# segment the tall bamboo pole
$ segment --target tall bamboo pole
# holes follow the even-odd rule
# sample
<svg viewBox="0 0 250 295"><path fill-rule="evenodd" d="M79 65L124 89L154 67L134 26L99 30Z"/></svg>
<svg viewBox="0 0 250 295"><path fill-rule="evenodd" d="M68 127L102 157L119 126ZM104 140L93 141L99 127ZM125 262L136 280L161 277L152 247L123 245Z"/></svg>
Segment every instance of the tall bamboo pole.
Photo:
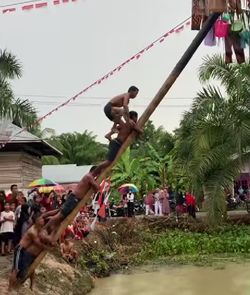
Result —
<svg viewBox="0 0 250 295"><path fill-rule="evenodd" d="M198 33L186 51L183 55L159 90L138 121L138 126L142 128L160 103L188 63L204 39L209 31L212 27L218 18L221 13L212 13L209 17L203 27ZM89 191L74 210L71 213L60 225L57 232L56 236L57 240L66 228L73 220L77 214L80 208L84 206L93 193L90 189ZM120 149L118 154L115 160L104 172L100 177L100 181L102 179L109 173L120 157L131 144L134 140L136 135L133 131L124 143ZM31 266L28 273L27 279L39 264L46 254L46 251L43 251L36 259Z"/></svg>

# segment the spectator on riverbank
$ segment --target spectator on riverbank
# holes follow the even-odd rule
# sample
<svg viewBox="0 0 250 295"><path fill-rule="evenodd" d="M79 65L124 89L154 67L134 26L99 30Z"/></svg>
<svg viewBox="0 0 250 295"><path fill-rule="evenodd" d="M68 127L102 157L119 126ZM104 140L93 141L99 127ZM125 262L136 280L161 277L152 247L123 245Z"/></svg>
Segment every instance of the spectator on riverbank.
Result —
<svg viewBox="0 0 250 295"><path fill-rule="evenodd" d="M161 191L162 197L162 211L163 215L167 215L167 217L170 213L169 195L168 191L165 187L165 189Z"/></svg>
<svg viewBox="0 0 250 295"><path fill-rule="evenodd" d="M161 201L162 197L160 193L160 189L158 188L157 188L154 193L154 197L155 203L154 202L155 215L162 216L162 205Z"/></svg>
<svg viewBox="0 0 250 295"><path fill-rule="evenodd" d="M74 248L74 243L72 241L72 235L68 234L65 238L63 242L60 244L60 248L62 256L67 262L72 263L76 263L77 261L78 253Z"/></svg>
<svg viewBox="0 0 250 295"><path fill-rule="evenodd" d="M191 193L187 192L185 197L185 201L187 206L188 215L194 217L192 218L196 218L196 202L195 198Z"/></svg>
<svg viewBox="0 0 250 295"><path fill-rule="evenodd" d="M146 215L150 215L150 214L154 215L153 207L154 205L154 199L153 194L154 193L150 192L145 196L144 200L145 208L146 212L145 213Z"/></svg>
<svg viewBox="0 0 250 295"><path fill-rule="evenodd" d="M12 184L10 188L11 192L12 193L10 193L6 196L5 201L10 204L13 203L15 203L17 207L18 204L17 203L18 187L16 184Z"/></svg>
<svg viewBox="0 0 250 295"><path fill-rule="evenodd" d="M185 203L185 199L183 194L181 191L177 193L176 198L176 211L177 215L181 215L185 213L186 211Z"/></svg>
<svg viewBox="0 0 250 295"><path fill-rule="evenodd" d="M0 214L3 210L4 212L4 205L6 196L4 191L2 191L4 190L0 191Z"/></svg>
<svg viewBox="0 0 250 295"><path fill-rule="evenodd" d="M128 217L133 217L134 215L134 201L135 197L133 192L131 191L129 191L128 195L127 193L127 197L128 213Z"/></svg>
<svg viewBox="0 0 250 295"><path fill-rule="evenodd" d="M7 254L10 254L11 252L13 237L14 230L15 214L10 209L10 204L8 203L7 202L4 206L4 210L5 211L1 212L0 219L1 228L0 226L1 246L1 254L2 256L6 255L6 251L5 250L7 245Z"/></svg>

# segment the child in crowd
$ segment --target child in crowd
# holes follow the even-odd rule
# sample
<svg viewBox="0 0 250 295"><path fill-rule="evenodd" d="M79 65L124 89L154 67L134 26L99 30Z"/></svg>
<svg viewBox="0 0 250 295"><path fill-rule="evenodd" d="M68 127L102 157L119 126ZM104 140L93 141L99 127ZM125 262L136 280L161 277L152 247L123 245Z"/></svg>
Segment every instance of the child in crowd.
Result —
<svg viewBox="0 0 250 295"><path fill-rule="evenodd" d="M108 102L104 108L104 112L106 116L110 121L114 122L113 126L110 132L104 137L108 139L108 140L112 140L112 135L117 132L117 125L120 124L121 118L124 117L125 121L128 122L129 118L129 110L128 106L129 102L130 99L134 99L137 95L139 91L138 87L132 86L131 86L128 91L128 92L117 96L113 98Z"/></svg>
<svg viewBox="0 0 250 295"><path fill-rule="evenodd" d="M1 252L2 256L6 255L6 251L5 250L7 244L7 253L10 254L12 245L14 228L15 216L14 212L10 210L10 204L8 203L6 203L4 207L4 211L0 213L0 220L1 228L0 226L1 244Z"/></svg>
<svg viewBox="0 0 250 295"><path fill-rule="evenodd" d="M75 263L77 261L78 253L74 248L74 243L72 241L72 235L68 234L64 239L64 241L60 244L60 248L62 256L67 262L71 263Z"/></svg>

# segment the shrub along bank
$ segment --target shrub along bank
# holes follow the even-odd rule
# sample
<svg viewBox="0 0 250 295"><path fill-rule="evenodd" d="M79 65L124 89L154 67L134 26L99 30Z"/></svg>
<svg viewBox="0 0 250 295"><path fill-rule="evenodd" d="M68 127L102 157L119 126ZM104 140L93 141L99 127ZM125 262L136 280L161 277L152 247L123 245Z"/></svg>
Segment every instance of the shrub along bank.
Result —
<svg viewBox="0 0 250 295"><path fill-rule="evenodd" d="M204 223L199 223L187 221L182 221L178 222L173 221L144 219L140 221L132 220L124 221L117 221L104 226L100 226L95 233L91 237L88 245L83 244L79 245L81 254L80 265L82 269L88 269L93 274L97 276L105 276L116 271L133 266L156 262L163 263L181 262L182 263L192 263L197 262L206 264L219 257L227 258L233 260L244 257L245 258L250 257L250 226L246 225L227 224L217 228L211 228Z"/></svg>

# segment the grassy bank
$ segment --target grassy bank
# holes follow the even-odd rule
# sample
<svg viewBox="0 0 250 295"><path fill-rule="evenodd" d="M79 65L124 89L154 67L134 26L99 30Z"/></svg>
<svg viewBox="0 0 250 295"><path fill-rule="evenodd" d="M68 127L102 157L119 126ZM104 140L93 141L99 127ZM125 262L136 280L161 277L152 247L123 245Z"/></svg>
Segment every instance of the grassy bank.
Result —
<svg viewBox="0 0 250 295"><path fill-rule="evenodd" d="M192 264L201 266L208 265L216 265L221 268L225 262L232 261L241 262L250 261L250 219L247 215L247 217L236 219L218 228L211 228L205 223L185 219L178 221L158 218L130 219L112 220L102 225L98 225L95 232L90 234L87 243L81 242L76 242L76 247L80 253L80 257L77 266L67 264L61 257L59 250L55 250L53 254L48 255L38 269L37 274L36 287L34 292L30 292L26 286L20 294L28 294L32 295L47 294L64 295L62 294L82 295L87 294L93 286L92 276L99 277L107 276L115 272L132 269L136 266L162 264ZM4 273L0 279L7 276Z"/></svg>
<svg viewBox="0 0 250 295"><path fill-rule="evenodd" d="M177 223L176 222L163 220L146 220L138 221L134 220L124 221L118 221L105 226L100 227L95 234L93 234L88 245L80 245L81 256L80 263L80 268L90 270L91 273L97 276L106 276L113 272L123 269L148 263L159 263L170 264L174 263L206 265L219 261L238 261L250 258L250 226L245 224L226 224L214 230L203 223L189 222L185 221Z"/></svg>

